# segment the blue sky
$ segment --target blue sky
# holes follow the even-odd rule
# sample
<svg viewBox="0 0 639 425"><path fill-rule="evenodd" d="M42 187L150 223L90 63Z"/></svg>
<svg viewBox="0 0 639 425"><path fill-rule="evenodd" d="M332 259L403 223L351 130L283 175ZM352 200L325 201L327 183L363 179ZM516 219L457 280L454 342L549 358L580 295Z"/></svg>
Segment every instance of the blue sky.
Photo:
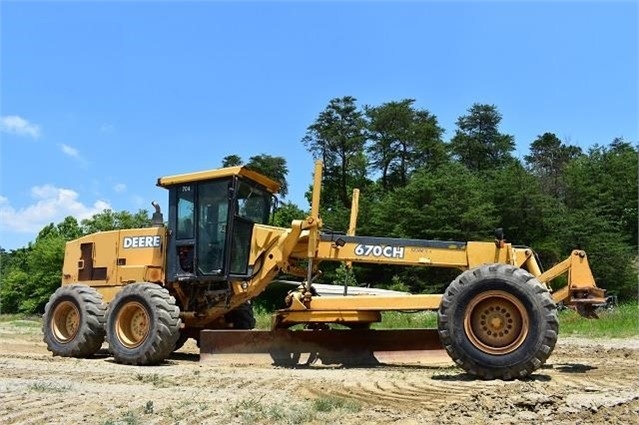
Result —
<svg viewBox="0 0 639 425"><path fill-rule="evenodd" d="M219 167L222 157L234 153L245 159L261 153L286 157L289 168L289 199L306 208L304 193L310 183L313 160L301 142L307 128L333 97L354 96L362 106L409 98L438 117L447 141L454 133L456 120L475 102L495 104L503 115L501 131L515 135L518 156L523 157L536 136L550 130L569 143L585 147L608 143L616 136L637 143L638 11L637 2L211 2L5 2L1 3L0 247L13 249L26 245L46 223L61 221L67 214L83 218L105 209L138 211L157 199L166 209L166 192L154 185L159 176Z"/></svg>

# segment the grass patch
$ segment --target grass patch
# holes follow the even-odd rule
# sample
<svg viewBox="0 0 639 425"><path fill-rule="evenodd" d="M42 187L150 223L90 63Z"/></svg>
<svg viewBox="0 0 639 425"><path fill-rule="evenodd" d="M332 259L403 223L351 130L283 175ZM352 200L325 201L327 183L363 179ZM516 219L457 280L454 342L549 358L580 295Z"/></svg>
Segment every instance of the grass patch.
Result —
<svg viewBox="0 0 639 425"><path fill-rule="evenodd" d="M0 323L19 321L25 320L39 322L40 318L37 316L28 315L24 314L1 314L0 317Z"/></svg>
<svg viewBox="0 0 639 425"><path fill-rule="evenodd" d="M339 410L344 411L350 413L355 413L361 411L361 405L355 401L333 396L326 396L313 400L313 406L314 410L318 412L330 412L335 410Z"/></svg>
<svg viewBox="0 0 639 425"><path fill-rule="evenodd" d="M164 377L156 373L152 374L141 374L136 374L136 379L141 382L151 384L155 387L162 388L168 387L174 385L172 382L170 382Z"/></svg>
<svg viewBox="0 0 639 425"><path fill-rule="evenodd" d="M134 410L130 410L123 413L119 418L115 420L113 419L109 419L104 422L103 421L103 425L119 425L123 424L128 425L135 425L143 423L138 415Z"/></svg>
<svg viewBox="0 0 639 425"><path fill-rule="evenodd" d="M52 393L60 393L68 391L71 389L71 386L67 384L63 384L47 381L39 381L31 384L27 387L30 391Z"/></svg>
<svg viewBox="0 0 639 425"><path fill-rule="evenodd" d="M261 307L254 304L254 315L256 322L255 329L260 329L267 330L271 328L271 321L272 313Z"/></svg>
<svg viewBox="0 0 639 425"><path fill-rule="evenodd" d="M639 336L639 308L637 303L626 303L609 310L596 311L600 319L586 319L582 317L575 311L571 309L566 309L559 312L560 335L567 336L577 336L597 338L626 338Z"/></svg>
<svg viewBox="0 0 639 425"><path fill-rule="evenodd" d="M336 423L347 414L359 412L362 408L359 404L353 401L337 397L329 396L301 403L267 404L258 399L252 398L239 401L228 409L229 423L238 421L243 424L266 423L291 424L299 424L312 422L325 423Z"/></svg>
<svg viewBox="0 0 639 425"><path fill-rule="evenodd" d="M437 313L434 311L407 312L393 311L382 312L382 322L373 324L373 329L382 329L423 328L437 328Z"/></svg>
<svg viewBox="0 0 639 425"><path fill-rule="evenodd" d="M3 315L0 315L0 323L4 327L8 326L16 328L36 329L41 327L42 321L40 317L36 316L20 314L7 314Z"/></svg>
<svg viewBox="0 0 639 425"><path fill-rule="evenodd" d="M26 336L33 337L41 335L41 330L42 322L40 318L36 316L32 316L21 314L11 314L7 315L0 315L0 338L10 337L12 335Z"/></svg>
<svg viewBox="0 0 639 425"><path fill-rule="evenodd" d="M250 424L258 422L262 422L268 419L267 409L265 405L263 405L260 399L251 398L242 400L236 403L229 408L229 414L244 424Z"/></svg>
<svg viewBox="0 0 639 425"><path fill-rule="evenodd" d="M32 328L39 329L41 328L41 324L39 320L37 319L19 319L11 322L9 323L13 326L19 328Z"/></svg>

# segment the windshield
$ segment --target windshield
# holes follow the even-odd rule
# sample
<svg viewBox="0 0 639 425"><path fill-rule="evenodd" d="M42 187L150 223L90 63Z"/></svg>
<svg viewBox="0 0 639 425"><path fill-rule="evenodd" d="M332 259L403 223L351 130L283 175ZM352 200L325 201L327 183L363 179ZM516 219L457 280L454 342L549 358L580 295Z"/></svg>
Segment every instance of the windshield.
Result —
<svg viewBox="0 0 639 425"><path fill-rule="evenodd" d="M264 190L255 187L243 181L240 181L236 198L237 202L237 210L236 214L241 217L256 223L262 224L266 224L269 220L271 197L269 193Z"/></svg>

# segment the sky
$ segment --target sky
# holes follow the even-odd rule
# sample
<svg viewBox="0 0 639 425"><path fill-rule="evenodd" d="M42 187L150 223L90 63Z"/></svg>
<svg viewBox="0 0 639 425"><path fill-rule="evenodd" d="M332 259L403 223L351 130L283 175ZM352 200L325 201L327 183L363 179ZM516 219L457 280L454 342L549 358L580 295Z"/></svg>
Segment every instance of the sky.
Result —
<svg viewBox="0 0 639 425"><path fill-rule="evenodd" d="M475 103L495 104L503 117L500 130L516 137L516 156L522 158L537 135L550 131L566 142L587 149L595 144L606 145L616 137L638 143L638 7L635 1L538 2L332 1L227 2L127 1L20 2L11 0L0 3L0 247L13 250L32 242L41 228L72 215L82 220L108 208L118 211L152 210L151 201L157 200L166 212L167 192L155 185L158 177L220 167L223 158L234 153L246 161L253 155L265 154L284 157L288 163L289 200L308 208L304 195L312 181L313 158L301 141L307 129L333 97L354 96L360 107L413 98L417 107L436 115L447 142L454 134L457 120Z"/></svg>

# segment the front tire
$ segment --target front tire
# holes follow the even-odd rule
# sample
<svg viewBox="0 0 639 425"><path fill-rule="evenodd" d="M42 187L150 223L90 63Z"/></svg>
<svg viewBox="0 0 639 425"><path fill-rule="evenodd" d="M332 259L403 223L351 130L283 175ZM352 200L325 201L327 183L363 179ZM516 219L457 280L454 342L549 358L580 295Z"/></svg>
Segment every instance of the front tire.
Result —
<svg viewBox="0 0 639 425"><path fill-rule="evenodd" d="M556 306L547 289L529 273L522 269L506 264L494 264L466 271L451 283L444 294L438 313L438 329L441 341L451 358L468 373L486 379L510 379L526 377L543 365L553 350L557 340L558 326Z"/></svg>
<svg viewBox="0 0 639 425"><path fill-rule="evenodd" d="M140 283L126 286L120 291L109 305L106 330L109 346L116 362L132 365L151 365L159 363L169 356L173 350L180 335L181 320L179 316L179 309L174 299L167 290L155 284L149 283Z"/></svg>
<svg viewBox="0 0 639 425"><path fill-rule="evenodd" d="M47 344L47 349L57 356L82 358L89 357L99 350L105 338L105 328L106 306L101 295L94 288L84 285L67 285L57 289L46 304L43 319L43 341Z"/></svg>

